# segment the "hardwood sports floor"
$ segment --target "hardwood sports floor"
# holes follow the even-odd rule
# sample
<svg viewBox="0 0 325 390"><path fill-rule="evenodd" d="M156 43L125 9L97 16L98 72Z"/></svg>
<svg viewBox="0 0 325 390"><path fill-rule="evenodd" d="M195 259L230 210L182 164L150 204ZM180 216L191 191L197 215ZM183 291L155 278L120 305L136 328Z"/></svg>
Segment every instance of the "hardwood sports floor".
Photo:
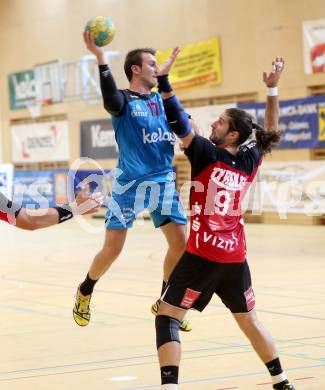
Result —
<svg viewBox="0 0 325 390"><path fill-rule="evenodd" d="M12 228L4 224L0 224L1 264L0 332L1 336L0 390L125 390L160 389L159 370L155 347L154 321L149 308L160 292L162 261L166 247L162 234L146 222L130 231L124 251L112 268L97 285L92 302L92 320L88 327L80 328L72 320L72 310L76 288L85 275L93 257L102 244L104 233L102 220L85 219L87 230L74 221L41 231L27 232ZM257 310L259 317L272 334L280 351L283 366L298 390L325 390L325 226L288 226L247 224L246 228L248 243L248 257L253 279L253 285L257 298ZM265 369L227 311L216 296L203 314L191 312L189 316L194 328L190 334L182 334L183 358L180 373L180 389L199 390L237 389L244 390L258 390L271 389L270 380Z"/></svg>

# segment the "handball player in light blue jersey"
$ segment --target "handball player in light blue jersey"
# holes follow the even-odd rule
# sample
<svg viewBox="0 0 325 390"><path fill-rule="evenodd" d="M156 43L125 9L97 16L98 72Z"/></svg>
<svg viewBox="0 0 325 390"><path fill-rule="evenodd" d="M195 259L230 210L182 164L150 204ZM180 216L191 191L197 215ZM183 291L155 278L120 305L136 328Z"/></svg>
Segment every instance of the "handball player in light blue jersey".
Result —
<svg viewBox="0 0 325 390"><path fill-rule="evenodd" d="M165 115L163 103L160 94L151 91L157 84L157 77L169 72L180 50L175 49L169 59L162 65L158 66L154 50L149 48L132 50L127 54L124 65L124 70L129 82L129 88L125 90L118 90L109 68L105 62L102 50L94 44L93 37L85 31L84 38L87 48L97 57L104 107L111 114L115 136L119 149L119 158L117 167L114 172L112 195L106 216L106 235L103 247L96 255L85 279L78 287L73 314L76 323L81 326L87 326L90 320L90 312L89 305L95 284L117 258L123 248L128 228L132 227L137 215L145 209L149 211L155 227L160 228L167 240L168 248L163 267L163 291L170 274L185 249L186 241L186 216L176 190L172 163L176 138L170 128ZM180 326L180 330L191 331L191 324L185 319ZM158 312L159 302L155 302L151 309L154 314Z"/></svg>

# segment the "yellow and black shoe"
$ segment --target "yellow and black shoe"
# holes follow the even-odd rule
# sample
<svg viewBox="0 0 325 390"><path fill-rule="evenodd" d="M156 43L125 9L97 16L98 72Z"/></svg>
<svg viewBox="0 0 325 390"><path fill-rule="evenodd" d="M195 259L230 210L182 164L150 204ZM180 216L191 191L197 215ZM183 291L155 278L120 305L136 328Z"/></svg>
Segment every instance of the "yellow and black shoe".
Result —
<svg viewBox="0 0 325 390"><path fill-rule="evenodd" d="M161 302L157 301L156 302L152 304L151 308L151 312L155 317L158 313L159 307L160 303Z"/></svg>
<svg viewBox="0 0 325 390"><path fill-rule="evenodd" d="M90 320L91 315L89 306L91 298L91 295L84 296L80 291L80 286L79 284L76 296L75 304L73 310L73 317L76 323L80 326L87 326Z"/></svg>
<svg viewBox="0 0 325 390"><path fill-rule="evenodd" d="M184 332L188 332L192 331L192 325L190 321L186 319L183 319L180 324L179 329Z"/></svg>
<svg viewBox="0 0 325 390"><path fill-rule="evenodd" d="M183 319L180 324L179 329L184 332L190 332L192 329L192 325L189 320ZM161 302L157 301L153 304L152 303L151 310L152 314L156 316L157 315L160 303Z"/></svg>

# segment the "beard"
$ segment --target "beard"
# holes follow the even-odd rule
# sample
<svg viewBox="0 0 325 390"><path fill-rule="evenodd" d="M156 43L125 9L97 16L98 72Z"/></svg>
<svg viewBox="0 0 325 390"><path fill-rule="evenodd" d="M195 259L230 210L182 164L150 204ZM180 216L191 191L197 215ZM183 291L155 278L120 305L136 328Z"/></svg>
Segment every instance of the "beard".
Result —
<svg viewBox="0 0 325 390"><path fill-rule="evenodd" d="M220 138L216 136L213 136L212 133L209 137L209 140L214 144L216 145L214 146L219 146L223 144L224 142L224 138Z"/></svg>

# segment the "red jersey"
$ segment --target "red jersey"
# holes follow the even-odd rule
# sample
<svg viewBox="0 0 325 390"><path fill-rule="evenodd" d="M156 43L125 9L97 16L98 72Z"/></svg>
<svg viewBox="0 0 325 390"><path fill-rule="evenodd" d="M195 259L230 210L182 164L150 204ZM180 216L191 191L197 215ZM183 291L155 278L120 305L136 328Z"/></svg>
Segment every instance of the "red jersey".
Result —
<svg viewBox="0 0 325 390"><path fill-rule="evenodd" d="M9 223L9 215L6 213L2 211L0 211L0 220L4 221L8 223Z"/></svg>
<svg viewBox="0 0 325 390"><path fill-rule="evenodd" d="M191 164L192 172L192 186L190 198L191 220L191 228L186 250L194 254L215 262L228 263L244 262L246 255L246 247L243 216L241 208L241 203L246 192L253 180L261 163L261 153L254 140L242 146L234 156L225 149L216 147L213 143L201 136L195 136L189 147L185 152Z"/></svg>
<svg viewBox="0 0 325 390"><path fill-rule="evenodd" d="M15 220L17 217L22 207L18 205L9 200L4 194L0 193L0 220L2 220L6 222L11 224L15 224Z"/></svg>

